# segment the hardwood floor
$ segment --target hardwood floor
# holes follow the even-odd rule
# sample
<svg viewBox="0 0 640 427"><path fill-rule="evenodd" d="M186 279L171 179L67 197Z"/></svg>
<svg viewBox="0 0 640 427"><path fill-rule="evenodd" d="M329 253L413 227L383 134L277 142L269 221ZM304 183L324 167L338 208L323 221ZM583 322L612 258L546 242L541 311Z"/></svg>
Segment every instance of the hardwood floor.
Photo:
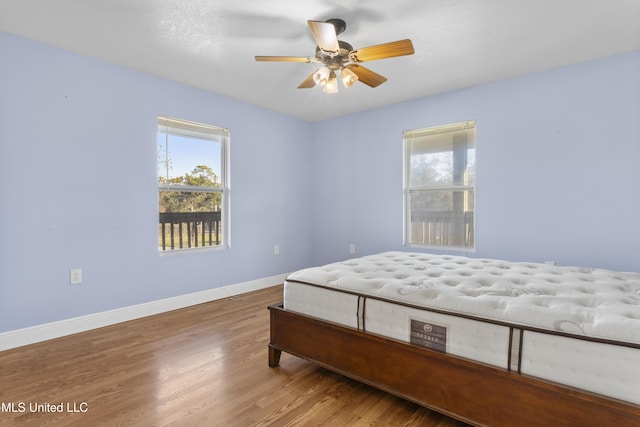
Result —
<svg viewBox="0 0 640 427"><path fill-rule="evenodd" d="M281 300L282 287L278 286L217 301L6 351L0 353L0 427L20 425L91 426L199 426L328 425L459 426L465 424L331 372L288 354L283 354L280 367L272 369L267 366L267 345L269 338L269 318L267 306Z"/></svg>

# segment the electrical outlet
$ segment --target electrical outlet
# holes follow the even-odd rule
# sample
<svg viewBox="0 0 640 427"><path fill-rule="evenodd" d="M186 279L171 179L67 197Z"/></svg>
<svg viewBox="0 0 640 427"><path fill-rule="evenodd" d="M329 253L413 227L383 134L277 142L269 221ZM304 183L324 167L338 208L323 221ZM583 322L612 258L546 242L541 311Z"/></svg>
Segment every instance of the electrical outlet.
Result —
<svg viewBox="0 0 640 427"><path fill-rule="evenodd" d="M82 270L80 269L72 269L71 271L70 269L69 280L71 285L81 284L82 282Z"/></svg>
<svg viewBox="0 0 640 427"><path fill-rule="evenodd" d="M273 248L274 254L275 255L279 255L280 253L280 249L279 245L274 245L274 250Z"/></svg>
<svg viewBox="0 0 640 427"><path fill-rule="evenodd" d="M354 245L353 243L349 245L349 253L351 254L355 254L356 251L355 247L355 243Z"/></svg>

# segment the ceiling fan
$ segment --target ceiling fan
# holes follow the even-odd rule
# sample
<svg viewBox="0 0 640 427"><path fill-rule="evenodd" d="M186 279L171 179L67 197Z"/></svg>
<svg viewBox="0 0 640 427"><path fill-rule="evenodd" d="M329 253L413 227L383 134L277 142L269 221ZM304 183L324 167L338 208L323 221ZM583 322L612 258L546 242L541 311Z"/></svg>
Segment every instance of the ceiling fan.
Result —
<svg viewBox="0 0 640 427"><path fill-rule="evenodd" d="M277 62L301 62L321 64L320 68L316 70L299 85L298 89L311 88L317 85L322 86L324 92L333 93L338 92L337 79L339 75L345 87L350 87L359 81L371 87L376 87L385 82L387 78L360 65L361 62L414 54L414 50L411 40L407 39L395 41L354 50L350 44L337 39L338 35L346 29L345 20L333 18L325 21L307 21L317 45L315 57L275 56L255 56L256 61Z"/></svg>

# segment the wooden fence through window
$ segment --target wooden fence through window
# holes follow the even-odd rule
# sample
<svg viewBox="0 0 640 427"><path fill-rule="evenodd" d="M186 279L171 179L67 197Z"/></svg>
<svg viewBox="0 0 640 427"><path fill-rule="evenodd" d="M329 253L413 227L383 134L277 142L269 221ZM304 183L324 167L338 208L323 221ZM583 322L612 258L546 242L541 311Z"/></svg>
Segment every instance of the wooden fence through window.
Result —
<svg viewBox="0 0 640 427"><path fill-rule="evenodd" d="M160 237L159 242L162 250L172 249L178 249L207 246L216 246L221 244L221 211L215 211L213 212L167 212L159 214L159 231Z"/></svg>

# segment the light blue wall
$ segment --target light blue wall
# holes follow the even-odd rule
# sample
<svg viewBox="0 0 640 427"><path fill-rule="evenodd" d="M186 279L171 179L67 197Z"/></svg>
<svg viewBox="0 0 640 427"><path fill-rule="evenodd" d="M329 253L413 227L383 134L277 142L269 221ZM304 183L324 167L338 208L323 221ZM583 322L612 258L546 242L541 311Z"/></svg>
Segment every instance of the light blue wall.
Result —
<svg viewBox="0 0 640 427"><path fill-rule="evenodd" d="M0 204L0 332L26 327L290 272L311 263L310 227L311 197L309 123L240 102L5 34L0 33ZM160 257L157 248L157 232L156 135L156 118L159 113L229 128L231 132L231 249ZM83 285L69 286L69 269L83 268ZM273 255L273 244L280 244L281 255ZM295 210L286 208L291 200L299 201Z"/></svg>
<svg viewBox="0 0 640 427"><path fill-rule="evenodd" d="M348 257L348 243L356 243L357 255L403 249L402 130L412 129L473 119L477 120L477 178L476 211L477 247L473 256L535 261L553 260L558 263L640 271L640 51L629 53L404 103L313 124L315 171L314 261L319 264Z"/></svg>
<svg viewBox="0 0 640 427"><path fill-rule="evenodd" d="M309 123L217 95L0 33L0 299L0 332L267 277L347 257L349 243L356 243L357 255L402 248L402 130L473 119L477 120L477 252L472 255L640 270L640 68L640 51L314 123ZM223 251L159 256L156 247L156 223L149 219L157 216L155 131L157 113L231 128L232 247ZM68 276L70 268L82 268L84 284L71 287ZM273 244L280 244L281 255L273 256Z"/></svg>

